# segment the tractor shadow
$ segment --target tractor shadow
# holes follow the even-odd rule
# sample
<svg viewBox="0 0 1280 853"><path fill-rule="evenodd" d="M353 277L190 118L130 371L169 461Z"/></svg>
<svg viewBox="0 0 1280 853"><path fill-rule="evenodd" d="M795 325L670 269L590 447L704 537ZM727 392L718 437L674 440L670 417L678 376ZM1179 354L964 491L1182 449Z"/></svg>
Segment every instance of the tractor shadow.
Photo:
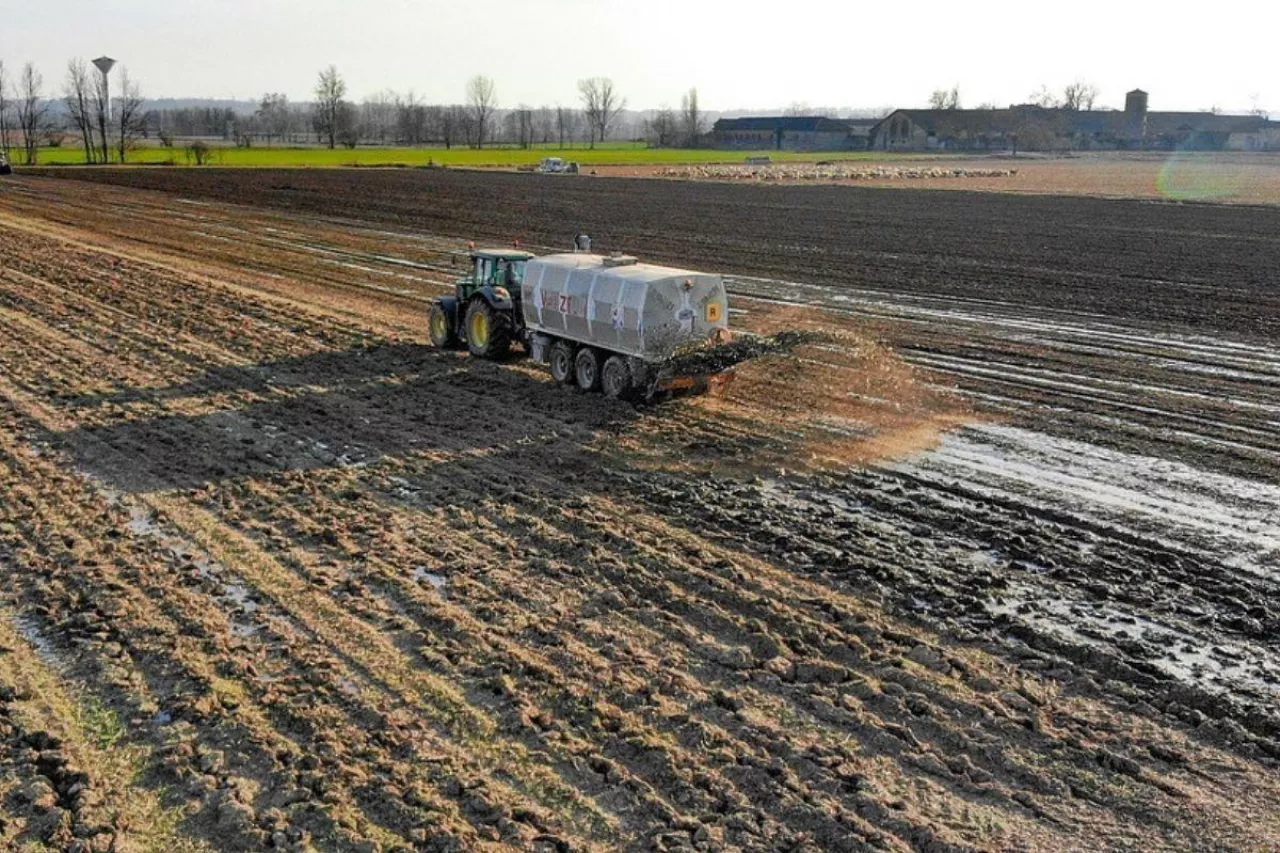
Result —
<svg viewBox="0 0 1280 853"><path fill-rule="evenodd" d="M156 389L128 388L108 394L62 400L71 412L86 415L107 404L193 404L212 411L136 418L83 427L49 436L54 445L69 453L80 469L125 493L197 488L221 481L282 473L366 465L388 457L433 453L455 456L532 444L568 459L584 455L584 448L603 433L624 431L642 417L662 417L660 413L554 385L527 362L492 363L418 345L407 344L324 353L253 366L212 371L184 384Z"/></svg>

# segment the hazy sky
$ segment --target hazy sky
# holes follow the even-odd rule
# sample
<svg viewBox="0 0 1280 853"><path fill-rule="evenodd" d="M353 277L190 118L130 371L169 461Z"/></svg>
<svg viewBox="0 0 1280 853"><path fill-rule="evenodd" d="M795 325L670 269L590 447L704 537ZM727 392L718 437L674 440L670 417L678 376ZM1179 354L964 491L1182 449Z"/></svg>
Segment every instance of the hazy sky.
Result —
<svg viewBox="0 0 1280 853"><path fill-rule="evenodd" d="M1056 90L1075 79L1091 80L1102 89L1101 105L1121 107L1125 91L1138 86L1151 92L1151 109L1250 109L1255 103L1280 113L1280 2L1248 0L1209 3L1096 0L884 3L720 0L258 0L67 0L57 4L0 1L0 56L10 67L34 60L50 85L60 85L68 58L111 55L127 67L147 97L230 97L248 100L278 90L297 100L309 99L318 69L333 62L345 77L354 100L385 88L416 91L432 102L461 101L466 78L481 72L495 79L501 106L576 103L576 80L593 75L612 76L632 108L678 106L681 92L696 84L706 109L722 110L803 103L836 107L920 106L934 89L959 83L965 105L1021 102L1043 83Z"/></svg>

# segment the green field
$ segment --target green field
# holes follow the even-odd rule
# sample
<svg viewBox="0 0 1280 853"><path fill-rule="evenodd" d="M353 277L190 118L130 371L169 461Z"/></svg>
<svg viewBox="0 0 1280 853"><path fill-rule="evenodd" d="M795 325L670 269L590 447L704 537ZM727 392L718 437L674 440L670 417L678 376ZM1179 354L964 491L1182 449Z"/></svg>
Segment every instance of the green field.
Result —
<svg viewBox="0 0 1280 853"><path fill-rule="evenodd" d="M535 164L545 157L558 156L584 165L668 165L742 162L750 156L769 156L774 162L809 162L821 160L885 159L885 154L877 152L752 152L697 149L660 149L625 143L606 143L594 149L576 148L562 150L557 146L536 146L530 149L508 148L385 148L365 147L330 150L325 148L295 147L213 148L209 165L235 167L332 167L351 166L390 167L394 166L415 167L428 165L513 167ZM150 146L137 148L129 153L128 163L140 165L194 165L181 144L171 149ZM83 150L65 147L41 149L38 165L84 165Z"/></svg>

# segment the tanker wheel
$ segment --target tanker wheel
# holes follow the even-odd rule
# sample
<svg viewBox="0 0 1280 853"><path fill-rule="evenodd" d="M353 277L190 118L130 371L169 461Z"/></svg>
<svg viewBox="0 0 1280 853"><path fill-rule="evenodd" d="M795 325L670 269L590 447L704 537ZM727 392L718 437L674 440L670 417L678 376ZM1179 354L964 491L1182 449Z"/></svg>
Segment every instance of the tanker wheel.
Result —
<svg viewBox="0 0 1280 853"><path fill-rule="evenodd" d="M484 358L495 359L506 355L509 350L512 338L512 326L510 318L503 312L494 309L482 299L476 298L470 304L466 314L465 325L468 348L472 355Z"/></svg>
<svg viewBox="0 0 1280 853"><path fill-rule="evenodd" d="M599 355L595 350L589 347L583 347L577 355L574 362L576 383L583 391L596 391L600 389L601 377L601 368Z"/></svg>
<svg viewBox="0 0 1280 853"><path fill-rule="evenodd" d="M549 354L549 363L550 371L554 381L559 385L573 385L575 380L574 361L574 347L569 341L557 340L552 344Z"/></svg>
<svg viewBox="0 0 1280 853"><path fill-rule="evenodd" d="M624 396L632 387L632 377L630 368L625 359L617 355L611 355L605 362L601 370L601 384L604 394L611 399L618 399Z"/></svg>
<svg viewBox="0 0 1280 853"><path fill-rule="evenodd" d="M457 330L452 319L439 303L434 303L431 308L428 321L430 340L435 347L443 349L451 349L457 346L458 342Z"/></svg>

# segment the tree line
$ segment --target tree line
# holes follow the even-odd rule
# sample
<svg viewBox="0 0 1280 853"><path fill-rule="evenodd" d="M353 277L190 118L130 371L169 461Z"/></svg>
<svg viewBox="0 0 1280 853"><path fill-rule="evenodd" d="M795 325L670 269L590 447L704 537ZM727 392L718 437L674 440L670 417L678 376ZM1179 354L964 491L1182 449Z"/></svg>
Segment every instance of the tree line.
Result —
<svg viewBox="0 0 1280 853"><path fill-rule="evenodd" d="M1079 80L1065 86L1060 95L1043 85L1028 96L1028 104L1048 109L1057 109L1069 111L1086 111L1093 110L1101 89L1091 83ZM958 84L948 89L937 89L932 92L928 101L931 109L940 110L956 110L962 108L960 88ZM999 108L993 103L979 104L978 109L991 110Z"/></svg>
<svg viewBox="0 0 1280 853"><path fill-rule="evenodd" d="M496 82L482 74L468 79L462 104L428 105L411 92L404 96L388 91L366 98L358 105L347 100L347 84L333 65L319 73L310 112L315 132L329 148L365 143L411 145L438 143L448 148L459 145L476 148L495 143L523 146L558 144L562 147L579 142L591 146L614 137L627 102L609 77L590 77L578 81L578 107L520 105L500 111ZM696 148L705 134L705 117L699 112L697 88L685 92L679 117L665 107L632 131L651 143L662 146L678 144ZM257 133L261 135L264 126L277 130L291 121L283 95L265 96L255 117ZM295 110L292 120L296 126L299 116Z"/></svg>
<svg viewBox="0 0 1280 853"><path fill-rule="evenodd" d="M84 59L73 59L68 64L59 99L47 93L43 76L31 62L26 62L13 80L4 61L0 58L0 151L12 160L15 146L20 148L25 164L37 165L41 147L62 145L70 133L83 148L86 163L124 162L128 151L146 130L142 112L143 99L139 88L124 68L118 76L118 93L113 97L101 76L91 72Z"/></svg>
<svg viewBox="0 0 1280 853"><path fill-rule="evenodd" d="M590 77L578 81L576 105L501 107L495 82L482 74L468 80L460 103L433 105L417 94L383 91L356 102L349 99L346 81L333 65L318 73L311 103L292 103L284 93L265 93L251 115L218 106L145 110L139 87L122 68L110 93L100 75L82 59L69 61L59 93L49 91L40 72L28 61L14 79L0 60L0 150L10 157L16 147L27 164L37 164L42 147L78 144L87 163L124 162L130 149L144 138L172 148L178 139L188 140L188 158L201 163L208 152L207 139L221 139L241 146L283 144L319 144L331 148L370 145L430 145L480 147L497 144L531 147L535 145L590 146L615 138L641 139L658 146L698 146L707 132L696 88L684 93L679 113L665 107L639 122L620 126L627 102L609 77Z"/></svg>

